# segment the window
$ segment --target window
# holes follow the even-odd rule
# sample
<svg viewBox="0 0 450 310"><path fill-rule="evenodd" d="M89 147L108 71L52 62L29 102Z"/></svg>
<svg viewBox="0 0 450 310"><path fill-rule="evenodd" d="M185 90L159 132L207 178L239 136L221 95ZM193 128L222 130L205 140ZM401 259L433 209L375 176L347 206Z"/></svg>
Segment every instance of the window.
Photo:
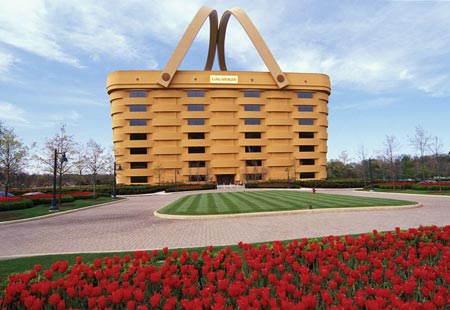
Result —
<svg viewBox="0 0 450 310"><path fill-rule="evenodd" d="M314 138L314 132L299 132L299 138L302 139L310 139Z"/></svg>
<svg viewBox="0 0 450 310"><path fill-rule="evenodd" d="M300 175L300 179L314 179L315 177L315 172L301 172Z"/></svg>
<svg viewBox="0 0 450 310"><path fill-rule="evenodd" d="M204 91L202 90L188 90L187 95L189 97L204 97Z"/></svg>
<svg viewBox="0 0 450 310"><path fill-rule="evenodd" d="M258 118L246 118L244 121L245 125L259 125L261 124L261 120Z"/></svg>
<svg viewBox="0 0 450 310"><path fill-rule="evenodd" d="M146 176L131 176L130 178L130 182L133 183L148 183L148 177Z"/></svg>
<svg viewBox="0 0 450 310"><path fill-rule="evenodd" d="M245 132L245 139L260 139L261 137L261 133L259 132Z"/></svg>
<svg viewBox="0 0 450 310"><path fill-rule="evenodd" d="M147 148L130 148L130 154L133 155L138 155L147 154Z"/></svg>
<svg viewBox="0 0 450 310"><path fill-rule="evenodd" d="M147 140L147 134L145 133L130 133L130 140Z"/></svg>
<svg viewBox="0 0 450 310"><path fill-rule="evenodd" d="M187 109L189 111L204 111L205 107L204 104L188 104Z"/></svg>
<svg viewBox="0 0 450 310"><path fill-rule="evenodd" d="M302 105L298 106L298 111L301 112L313 112L314 108L314 106L310 105Z"/></svg>
<svg viewBox="0 0 450 310"><path fill-rule="evenodd" d="M196 168L205 167L206 165L205 161L189 161L189 168Z"/></svg>
<svg viewBox="0 0 450 310"><path fill-rule="evenodd" d="M146 169L148 164L147 162L131 162L130 164L130 168L133 169Z"/></svg>
<svg viewBox="0 0 450 310"><path fill-rule="evenodd" d="M147 97L147 91L143 90L131 90L129 93L129 97Z"/></svg>
<svg viewBox="0 0 450 310"><path fill-rule="evenodd" d="M244 91L244 97L248 97L259 98L260 96L260 92L258 91Z"/></svg>
<svg viewBox="0 0 450 310"><path fill-rule="evenodd" d="M311 92L301 91L303 92L298 92L297 94L298 98L306 99L310 99L313 98L314 94L315 93Z"/></svg>
<svg viewBox="0 0 450 310"><path fill-rule="evenodd" d="M201 132L197 133L197 132L195 133L188 133L188 139L205 139L205 133Z"/></svg>
<svg viewBox="0 0 450 310"><path fill-rule="evenodd" d="M263 175L259 173L250 173L245 175L247 180L261 180L263 179Z"/></svg>
<svg viewBox="0 0 450 310"><path fill-rule="evenodd" d="M188 153L192 154L201 153L205 153L205 147L188 147Z"/></svg>
<svg viewBox="0 0 450 310"><path fill-rule="evenodd" d="M259 104L245 104L244 107L244 111L261 111L261 105Z"/></svg>
<svg viewBox="0 0 450 310"><path fill-rule="evenodd" d="M315 165L315 159L300 159L300 165Z"/></svg>
<svg viewBox="0 0 450 310"><path fill-rule="evenodd" d="M189 182L202 182L206 181L206 175L190 175L189 178Z"/></svg>
<svg viewBox="0 0 450 310"><path fill-rule="evenodd" d="M256 153L261 152L261 146L245 146L245 152L248 153Z"/></svg>
<svg viewBox="0 0 450 310"><path fill-rule="evenodd" d="M301 125L314 125L314 119L308 118L301 118L299 119L298 120L298 124Z"/></svg>
<svg viewBox="0 0 450 310"><path fill-rule="evenodd" d="M130 119L130 126L146 126L147 124L147 120L145 119Z"/></svg>
<svg viewBox="0 0 450 310"><path fill-rule="evenodd" d="M129 107L129 111L132 112L146 112L147 110L147 106L145 105L130 105Z"/></svg>
<svg viewBox="0 0 450 310"><path fill-rule="evenodd" d="M203 125L205 124L205 120L202 118L191 118L189 119L188 120L188 125Z"/></svg>
<svg viewBox="0 0 450 310"><path fill-rule="evenodd" d="M311 145L302 145L304 146L299 146L299 152L314 152L315 148L315 146Z"/></svg>
<svg viewBox="0 0 450 310"><path fill-rule="evenodd" d="M246 160L246 166L249 167L254 167L258 166L256 167L262 166L262 160Z"/></svg>

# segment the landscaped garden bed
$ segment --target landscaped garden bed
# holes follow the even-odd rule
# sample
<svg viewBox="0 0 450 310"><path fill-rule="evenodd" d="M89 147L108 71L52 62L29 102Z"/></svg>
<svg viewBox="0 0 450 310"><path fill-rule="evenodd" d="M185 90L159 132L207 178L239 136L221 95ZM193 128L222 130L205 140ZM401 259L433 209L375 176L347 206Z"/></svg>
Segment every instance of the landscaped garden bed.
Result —
<svg viewBox="0 0 450 310"><path fill-rule="evenodd" d="M66 261L55 261L47 271L38 264L30 271L9 276L7 287L0 293L0 309L234 309L443 309L450 304L450 255L449 246L450 226L441 227L431 226L403 231L398 228L391 232L381 233L376 231L358 236L330 237L309 240L304 239L287 242L277 241L258 245L239 243L239 250L233 250L229 247L218 250L211 246L201 251L172 251L168 249L148 251L136 251L131 255L115 255L96 259L86 263L80 255L72 266Z"/></svg>

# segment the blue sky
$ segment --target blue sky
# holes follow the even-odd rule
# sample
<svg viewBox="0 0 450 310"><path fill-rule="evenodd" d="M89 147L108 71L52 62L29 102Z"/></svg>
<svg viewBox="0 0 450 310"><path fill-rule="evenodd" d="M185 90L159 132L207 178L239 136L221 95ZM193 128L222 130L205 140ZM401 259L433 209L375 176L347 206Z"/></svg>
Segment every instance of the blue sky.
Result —
<svg viewBox="0 0 450 310"><path fill-rule="evenodd" d="M121 1L53 0L49 1L29 0L0 0L0 119L13 128L26 145L36 141L40 146L44 140L53 136L63 122L67 125L67 131L83 144L92 138L109 149L112 145L111 119L109 113L109 101L105 88L107 73L117 70L162 70L188 24L201 6L206 5L217 9L220 16L224 10L236 6L243 7L254 22L283 70L287 72L327 73L332 80L332 93L329 99L328 159L337 159L342 151L347 151L351 160L359 160L358 150L363 146L367 157L379 154L387 135L395 135L401 146L400 153L415 154L407 139L414 135L415 126L421 126L427 133L440 139L445 154L450 148L450 2L416 1L217 1L176 0L158 1L143 0ZM236 20L231 18L227 34L226 49L228 70L245 70L268 71ZM203 68L207 49L209 26L205 24L182 64L181 69L197 70Z"/></svg>

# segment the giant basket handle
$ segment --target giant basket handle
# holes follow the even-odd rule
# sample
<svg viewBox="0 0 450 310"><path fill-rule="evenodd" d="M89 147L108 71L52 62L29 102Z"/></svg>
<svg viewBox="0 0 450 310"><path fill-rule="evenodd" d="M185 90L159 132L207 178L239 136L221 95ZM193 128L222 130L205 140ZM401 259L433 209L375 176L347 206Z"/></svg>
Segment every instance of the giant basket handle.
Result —
<svg viewBox="0 0 450 310"><path fill-rule="evenodd" d="M204 70L211 70L214 62L217 41L218 27L218 20L217 11L206 6L203 6L197 13L189 25L174 51L162 73L158 81L159 84L165 87L168 87L175 73L188 50L207 17L209 17L210 25L210 37L208 55Z"/></svg>
<svg viewBox="0 0 450 310"><path fill-rule="evenodd" d="M224 12L221 18L219 26L219 31L217 40L218 58L220 70L227 71L225 56L225 51L224 47L225 43L226 28L230 17L232 15L237 19L249 37L266 65L279 88L282 88L288 85L288 81L269 49L262 37L246 13L241 8L235 7Z"/></svg>

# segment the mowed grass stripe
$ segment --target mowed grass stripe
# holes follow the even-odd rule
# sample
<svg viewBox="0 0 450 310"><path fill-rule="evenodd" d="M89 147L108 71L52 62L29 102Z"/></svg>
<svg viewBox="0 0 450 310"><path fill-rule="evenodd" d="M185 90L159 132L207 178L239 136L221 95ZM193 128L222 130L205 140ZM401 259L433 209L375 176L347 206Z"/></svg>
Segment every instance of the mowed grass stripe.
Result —
<svg viewBox="0 0 450 310"><path fill-rule="evenodd" d="M198 194L184 197L163 208L158 212L167 214L190 215L223 214L263 212L306 209L310 204L314 209L323 208L359 207L376 206L390 206L414 204L416 202L387 199L383 199L368 197L362 197L328 194L310 193L295 191L272 191L235 192Z"/></svg>

